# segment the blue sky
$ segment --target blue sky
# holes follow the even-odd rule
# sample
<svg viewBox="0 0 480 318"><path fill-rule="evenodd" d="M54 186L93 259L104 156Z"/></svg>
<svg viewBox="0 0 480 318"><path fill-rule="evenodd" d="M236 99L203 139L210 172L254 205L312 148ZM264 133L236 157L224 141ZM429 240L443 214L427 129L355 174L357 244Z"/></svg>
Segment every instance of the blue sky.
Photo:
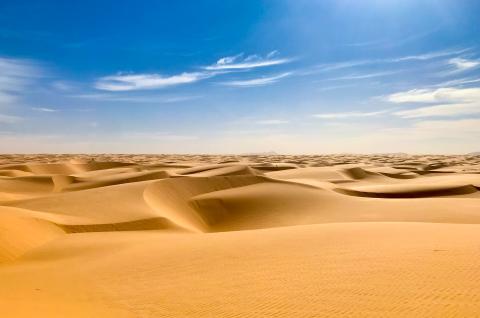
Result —
<svg viewBox="0 0 480 318"><path fill-rule="evenodd" d="M234 1L4 1L0 1L0 152L36 153L41 152L70 153L242 153L270 151L289 154L358 153L407 152L412 153L463 153L480 150L480 2L464 0L436 0Z"/></svg>

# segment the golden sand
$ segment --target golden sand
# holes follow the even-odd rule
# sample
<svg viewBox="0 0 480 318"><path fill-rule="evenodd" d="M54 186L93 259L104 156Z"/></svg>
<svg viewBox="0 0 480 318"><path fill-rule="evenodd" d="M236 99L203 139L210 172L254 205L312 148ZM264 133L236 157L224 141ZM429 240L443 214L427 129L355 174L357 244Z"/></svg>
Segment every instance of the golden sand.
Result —
<svg viewBox="0 0 480 318"><path fill-rule="evenodd" d="M105 155L0 155L0 311L2 317L414 317L476 317L480 311L480 156L414 156L396 155L267 156Z"/></svg>

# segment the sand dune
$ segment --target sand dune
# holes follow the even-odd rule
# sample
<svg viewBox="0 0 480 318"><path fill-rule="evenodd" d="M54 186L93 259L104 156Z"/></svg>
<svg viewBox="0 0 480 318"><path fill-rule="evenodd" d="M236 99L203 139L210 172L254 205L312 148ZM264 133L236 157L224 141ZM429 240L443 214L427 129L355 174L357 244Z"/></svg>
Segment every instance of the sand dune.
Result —
<svg viewBox="0 0 480 318"><path fill-rule="evenodd" d="M0 308L6 317L473 317L480 311L480 234L480 158L473 156L344 155L326 156L287 156L259 154L246 156L118 155L0 156Z"/></svg>

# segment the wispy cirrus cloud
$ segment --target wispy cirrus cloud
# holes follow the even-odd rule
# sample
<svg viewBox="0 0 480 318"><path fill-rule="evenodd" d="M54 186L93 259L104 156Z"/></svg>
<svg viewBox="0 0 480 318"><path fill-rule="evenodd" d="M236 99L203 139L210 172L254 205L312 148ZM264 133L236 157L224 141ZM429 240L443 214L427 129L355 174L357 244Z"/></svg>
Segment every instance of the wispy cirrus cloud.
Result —
<svg viewBox="0 0 480 318"><path fill-rule="evenodd" d="M467 52L471 50L471 48L463 48L461 49L455 49L436 51L425 53L414 55L405 56L397 58L389 59L393 62L410 61L414 60L421 61L429 60L439 58L452 56L461 54Z"/></svg>
<svg viewBox="0 0 480 318"><path fill-rule="evenodd" d="M371 117L378 116L386 113L390 111L388 110L382 110L384 111L366 112L349 112L327 113L321 113L312 115L312 117L324 119L339 119L352 118Z"/></svg>
<svg viewBox="0 0 480 318"><path fill-rule="evenodd" d="M315 65L296 71L296 75L306 76L313 75L321 73L326 73L339 71L346 70L359 67L377 63L380 63L379 60L375 60L354 60L338 62L328 63L323 63Z"/></svg>
<svg viewBox="0 0 480 318"><path fill-rule="evenodd" d="M327 63L319 64L314 66L313 71L319 72L328 71L339 70L349 68L366 65L371 64L376 62L378 60L354 60L352 61L348 61L332 63Z"/></svg>
<svg viewBox="0 0 480 318"><path fill-rule="evenodd" d="M448 64L454 66L457 71L463 71L470 70L476 68L480 66L480 62L479 60L475 60L462 58L453 58L448 61Z"/></svg>
<svg viewBox="0 0 480 318"><path fill-rule="evenodd" d="M126 91L156 89L172 86L192 83L227 72L246 70L263 67L283 64L291 62L293 58L280 58L277 51L273 51L263 57L258 55L250 55L245 57L243 53L233 56L229 56L221 58L214 64L204 67L205 71L197 72L185 72L177 75L165 76L158 73L142 74L120 74L102 77L96 81L95 86L97 89L115 92ZM299 75L306 75L319 72L323 72L339 70L364 66L371 64L386 63L393 63L405 61L422 61L458 55L471 50L468 48L464 49L448 50L431 52L394 58L373 59L320 64L313 67L313 69L295 72ZM290 72L272 76L266 76L252 79L227 81L222 83L224 85L238 87L247 87L267 85L277 82L281 78L291 75ZM332 78L334 80L355 80L366 79L385 76L394 74L400 71L383 71L381 72L358 72ZM477 64L474 62L459 58L451 58L449 62L454 63L461 68L470 68Z"/></svg>
<svg viewBox="0 0 480 318"><path fill-rule="evenodd" d="M250 55L245 58L243 53L234 56L224 57L219 59L215 64L211 65L205 67L206 70L212 70L216 71L221 70L239 70L256 68L284 64L294 60L291 58L281 58L277 57L278 53L277 51L272 51L264 57L257 55Z"/></svg>
<svg viewBox="0 0 480 318"><path fill-rule="evenodd" d="M480 78L460 78L458 79L451 80L444 82L442 82L438 84L432 85L432 87L451 87L467 85L471 84L478 83L480 82Z"/></svg>
<svg viewBox="0 0 480 318"><path fill-rule="evenodd" d="M401 117L406 118L434 117L459 116L463 115L480 114L480 103L465 103L461 104L446 104L424 107L396 112L394 114Z"/></svg>
<svg viewBox="0 0 480 318"><path fill-rule="evenodd" d="M377 72L353 74L332 78L329 80L355 80L368 79L373 78L382 77L399 73L399 71L386 71L384 72Z"/></svg>
<svg viewBox="0 0 480 318"><path fill-rule="evenodd" d="M223 85L235 87L249 87L260 86L269 85L277 82L282 79L292 75L292 73L290 72L286 72L284 73L268 77L263 77L245 80L228 81L220 83Z"/></svg>
<svg viewBox="0 0 480 318"><path fill-rule="evenodd" d="M32 111L33 110L41 112L57 112L58 110L56 109L44 107L32 107Z"/></svg>
<svg viewBox="0 0 480 318"><path fill-rule="evenodd" d="M417 89L391 94L386 97L387 100L394 103L432 103L439 102L443 103L448 102L452 103L465 102L474 102L480 100L480 87L465 88L445 87L444 88L432 89Z"/></svg>
<svg viewBox="0 0 480 318"><path fill-rule="evenodd" d="M264 57L257 55L251 55L244 57L243 53L235 56L224 57L218 60L215 64L203 67L203 71L193 72L184 72L180 74L172 75L168 76L157 73L129 74L118 74L101 77L95 81L94 87L99 90L115 92L156 89L173 86L193 83L222 74L237 71L247 70L256 68L283 64L294 60L289 58L277 58L278 52L273 50ZM226 82L226 85L237 86L249 86L266 85L290 74L285 73L275 77L266 77L249 81L238 81Z"/></svg>
<svg viewBox="0 0 480 318"><path fill-rule="evenodd" d="M198 81L213 76L213 74L204 72L185 72L177 75L165 76L156 73L144 74L121 74L102 77L96 81L95 88L108 91L125 91L140 90L157 89L172 86L197 82Z"/></svg>
<svg viewBox="0 0 480 318"><path fill-rule="evenodd" d="M433 60L443 58L453 57L449 60L456 59L452 56L457 56L472 50L469 48L464 48L462 49L455 49L435 51L413 55L409 55L397 57L373 59L353 60L329 63L322 63L298 72L299 75L306 75L350 69L364 67L369 65L384 64L392 64L403 62L413 62ZM361 74L357 75L361 77Z"/></svg>
<svg viewBox="0 0 480 318"><path fill-rule="evenodd" d="M476 114L480 114L480 87L465 88L445 87L447 88L429 89L418 89L392 94L387 96L387 100L394 103L424 103L432 105L394 112L394 114L401 117L406 118L434 117L445 116L458 116Z"/></svg>

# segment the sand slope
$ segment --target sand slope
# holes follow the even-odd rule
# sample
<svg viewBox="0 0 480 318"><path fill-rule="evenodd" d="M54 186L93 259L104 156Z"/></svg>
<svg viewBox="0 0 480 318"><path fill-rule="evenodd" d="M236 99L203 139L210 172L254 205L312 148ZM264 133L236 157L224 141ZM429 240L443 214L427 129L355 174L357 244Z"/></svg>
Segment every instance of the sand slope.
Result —
<svg viewBox="0 0 480 318"><path fill-rule="evenodd" d="M460 156L392 156L174 156L113 155L97 157L0 156L0 308L6 317L472 317L480 312L480 158Z"/></svg>

